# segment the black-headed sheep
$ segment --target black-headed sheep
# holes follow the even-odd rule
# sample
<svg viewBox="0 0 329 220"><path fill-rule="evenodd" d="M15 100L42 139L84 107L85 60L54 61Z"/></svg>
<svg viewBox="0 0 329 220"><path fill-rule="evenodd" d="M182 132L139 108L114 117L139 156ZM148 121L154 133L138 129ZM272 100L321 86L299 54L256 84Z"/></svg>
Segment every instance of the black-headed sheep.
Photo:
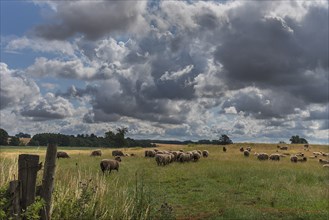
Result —
<svg viewBox="0 0 329 220"><path fill-rule="evenodd" d="M244 152L244 148L242 147L241 146L239 150L241 151L239 152Z"/></svg>
<svg viewBox="0 0 329 220"><path fill-rule="evenodd" d="M103 175L104 175L106 171L109 171L110 174L112 170L116 170L119 171L119 161L111 159L103 159L100 163L101 171L102 169Z"/></svg>
<svg viewBox="0 0 329 220"><path fill-rule="evenodd" d="M329 160L319 159L319 162L323 164L329 164Z"/></svg>
<svg viewBox="0 0 329 220"><path fill-rule="evenodd" d="M113 157L118 156L125 156L125 155L122 151L118 150L113 150L112 152L112 156L115 156Z"/></svg>
<svg viewBox="0 0 329 220"><path fill-rule="evenodd" d="M90 156L102 156L102 154L101 150L95 150L91 152Z"/></svg>
<svg viewBox="0 0 329 220"><path fill-rule="evenodd" d="M305 157L301 157L303 158L298 158L298 162L306 162L307 160L307 158Z"/></svg>
<svg viewBox="0 0 329 220"><path fill-rule="evenodd" d="M250 153L248 150L244 150L243 154L244 154L245 157L249 157Z"/></svg>
<svg viewBox="0 0 329 220"><path fill-rule="evenodd" d="M57 154L57 159L62 158L70 158L70 157L66 152L62 151L58 151Z"/></svg>
<svg viewBox="0 0 329 220"><path fill-rule="evenodd" d="M280 154L271 154L269 157L270 160L279 161L280 159Z"/></svg>
<svg viewBox="0 0 329 220"><path fill-rule="evenodd" d="M290 158L290 161L296 163L298 162L298 157L294 155L293 154Z"/></svg>
<svg viewBox="0 0 329 220"><path fill-rule="evenodd" d="M203 158L204 157L208 157L209 155L209 151L207 150L203 150L202 153Z"/></svg>
<svg viewBox="0 0 329 220"><path fill-rule="evenodd" d="M257 157L259 160L268 160L269 157L267 153L259 153Z"/></svg>
<svg viewBox="0 0 329 220"><path fill-rule="evenodd" d="M249 150L247 151L251 152L251 147L247 147L246 150Z"/></svg>

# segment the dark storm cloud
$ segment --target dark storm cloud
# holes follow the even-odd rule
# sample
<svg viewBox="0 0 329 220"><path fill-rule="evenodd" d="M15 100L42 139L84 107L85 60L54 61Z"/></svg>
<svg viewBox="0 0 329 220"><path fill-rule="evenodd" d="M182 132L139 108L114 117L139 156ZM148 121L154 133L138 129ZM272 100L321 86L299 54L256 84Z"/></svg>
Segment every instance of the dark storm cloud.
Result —
<svg viewBox="0 0 329 220"><path fill-rule="evenodd" d="M108 33L118 31L124 31L131 29L138 28L139 22L143 22L142 14L145 8L146 2L142 1L56 1L56 8L55 19L57 20L52 23L39 25L34 30L35 34L46 39L53 40L64 40L78 33L82 34L89 39L96 39Z"/></svg>
<svg viewBox="0 0 329 220"><path fill-rule="evenodd" d="M319 110L311 110L310 113L309 117L306 119L311 120L328 120L329 118L329 111L328 106L327 104L326 108Z"/></svg>
<svg viewBox="0 0 329 220"><path fill-rule="evenodd" d="M244 13L236 17L229 14L230 28L223 35L221 44L217 48L214 54L215 61L221 63L226 71L223 72L227 85L232 89L242 88L249 85L275 90L283 90L298 98L307 100L307 103L328 103L328 9L311 6L307 13L300 22L288 17L284 18L264 16L260 13L250 14L251 18L244 17ZM248 3L243 8L244 11L249 10ZM235 10L233 14L239 12L239 8Z"/></svg>
<svg viewBox="0 0 329 220"><path fill-rule="evenodd" d="M300 108L305 105L303 102L288 94L283 92L263 91L257 89L251 88L247 88L249 89L241 90L225 101L223 105L223 109L233 106L238 112L242 111L245 115L249 115L259 119L274 118L283 118L290 114L296 113L294 108Z"/></svg>

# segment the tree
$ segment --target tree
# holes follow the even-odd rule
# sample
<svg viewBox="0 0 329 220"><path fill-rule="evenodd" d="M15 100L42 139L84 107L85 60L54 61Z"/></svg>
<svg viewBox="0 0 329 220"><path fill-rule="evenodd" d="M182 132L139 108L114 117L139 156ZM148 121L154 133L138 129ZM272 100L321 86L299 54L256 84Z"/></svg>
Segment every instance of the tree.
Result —
<svg viewBox="0 0 329 220"><path fill-rule="evenodd" d="M124 147L128 144L127 143L125 139L125 135L128 131L128 129L124 127L122 128L115 129L117 130L117 133L115 133L111 131L106 132L105 134L105 138L109 141L111 147L112 146L120 147Z"/></svg>
<svg viewBox="0 0 329 220"><path fill-rule="evenodd" d="M31 138L31 135L26 133L20 132L19 133L15 135L15 137L22 138Z"/></svg>
<svg viewBox="0 0 329 220"><path fill-rule="evenodd" d="M225 134L223 134L219 139L219 144L222 145L233 144L232 140Z"/></svg>
<svg viewBox="0 0 329 220"><path fill-rule="evenodd" d="M18 137L11 137L9 144L11 146L19 146L20 145L20 141Z"/></svg>
<svg viewBox="0 0 329 220"><path fill-rule="evenodd" d="M0 145L8 145L8 139L9 135L8 134L4 129L0 128Z"/></svg>
<svg viewBox="0 0 329 220"><path fill-rule="evenodd" d="M294 135L296 136L293 136L290 138L291 144L306 144L309 142L304 138L300 138L299 135Z"/></svg>

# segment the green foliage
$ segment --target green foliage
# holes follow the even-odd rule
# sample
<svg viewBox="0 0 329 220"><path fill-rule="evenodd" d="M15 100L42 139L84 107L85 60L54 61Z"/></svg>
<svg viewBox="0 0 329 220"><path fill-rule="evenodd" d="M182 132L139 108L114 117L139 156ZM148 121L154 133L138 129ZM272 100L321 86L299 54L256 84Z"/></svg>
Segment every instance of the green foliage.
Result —
<svg viewBox="0 0 329 220"><path fill-rule="evenodd" d="M41 197L37 196L32 204L28 206L26 210L21 214L22 217L27 219L28 220L39 220L40 218L40 212L43 208L45 204L44 200Z"/></svg>
<svg viewBox="0 0 329 220"><path fill-rule="evenodd" d="M17 137L11 137L9 144L11 146L19 146L21 144L19 138Z"/></svg>
<svg viewBox="0 0 329 220"><path fill-rule="evenodd" d="M123 148L121 147L126 147L127 143L127 141L125 139L125 135L128 131L128 129L124 127L123 128L119 128L117 129L117 133L115 133L111 131L106 132L105 135L106 140L112 145L116 147Z"/></svg>
<svg viewBox="0 0 329 220"><path fill-rule="evenodd" d="M0 188L0 220L5 220L9 219L9 215L10 199L10 195L7 189L8 187L9 186L5 185Z"/></svg>
<svg viewBox="0 0 329 220"><path fill-rule="evenodd" d="M79 188L79 195L76 197L72 196L64 199L60 198L58 194L54 193L54 203L61 201L58 207L53 212L52 218L60 220L71 219L87 220L94 219L99 219L105 213L98 211L99 207L99 202L94 200L93 198L96 192L96 187L91 186L91 179L85 183L80 181Z"/></svg>
<svg viewBox="0 0 329 220"><path fill-rule="evenodd" d="M219 143L218 144L222 145L233 144L233 141L225 134L223 134L219 139Z"/></svg>
<svg viewBox="0 0 329 220"><path fill-rule="evenodd" d="M291 144L306 144L309 142L304 138L302 138L297 135L296 135L294 136L293 136L290 138Z"/></svg>
<svg viewBox="0 0 329 220"><path fill-rule="evenodd" d="M31 135L26 133L20 132L19 133L15 135L15 137L22 138L31 138Z"/></svg>
<svg viewBox="0 0 329 220"><path fill-rule="evenodd" d="M8 139L9 135L8 134L4 129L0 128L0 145L8 145Z"/></svg>

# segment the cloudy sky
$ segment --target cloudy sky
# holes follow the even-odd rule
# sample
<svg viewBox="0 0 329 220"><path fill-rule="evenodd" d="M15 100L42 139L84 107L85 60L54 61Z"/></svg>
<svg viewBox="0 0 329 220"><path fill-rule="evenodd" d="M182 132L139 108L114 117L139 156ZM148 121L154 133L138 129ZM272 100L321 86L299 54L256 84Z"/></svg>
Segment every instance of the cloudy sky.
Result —
<svg viewBox="0 0 329 220"><path fill-rule="evenodd" d="M33 134L45 132L52 132L68 134L91 133L102 135L107 131L124 126L129 129L129 136L135 138L174 139L184 140L217 139L220 134L228 134L233 141L276 142L282 140L287 142L292 135L299 135L314 143L328 143L329 122L328 117L329 92L328 59L328 1L191 1L104 1L98 0L78 1L1 1L1 56L0 71L1 75L0 106L1 126L11 135L21 132Z"/></svg>

